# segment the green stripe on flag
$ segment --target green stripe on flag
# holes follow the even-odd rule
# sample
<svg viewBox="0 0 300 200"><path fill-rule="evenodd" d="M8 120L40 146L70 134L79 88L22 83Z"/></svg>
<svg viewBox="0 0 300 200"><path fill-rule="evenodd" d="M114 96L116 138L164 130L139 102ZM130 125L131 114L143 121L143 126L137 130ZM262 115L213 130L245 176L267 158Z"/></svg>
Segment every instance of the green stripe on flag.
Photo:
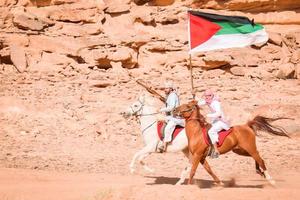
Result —
<svg viewBox="0 0 300 200"><path fill-rule="evenodd" d="M260 30L264 29L263 28L263 26L259 24L255 24L254 26L251 24L241 24L226 22L214 22L222 27L216 34L216 35L229 34L245 34L250 33Z"/></svg>
<svg viewBox="0 0 300 200"><path fill-rule="evenodd" d="M240 16L233 16L219 15L210 13L206 13L197 11L188 11L189 21L189 34L190 54L196 52L207 51L230 48L243 47L249 46L255 44L268 42L268 35L262 25L254 23L254 20L250 20L246 17Z"/></svg>

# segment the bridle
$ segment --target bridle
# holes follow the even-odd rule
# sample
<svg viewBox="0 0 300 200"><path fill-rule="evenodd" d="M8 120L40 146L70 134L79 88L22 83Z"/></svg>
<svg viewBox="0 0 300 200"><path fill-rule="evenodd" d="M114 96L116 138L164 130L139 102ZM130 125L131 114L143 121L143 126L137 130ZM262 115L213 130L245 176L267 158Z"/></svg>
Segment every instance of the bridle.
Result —
<svg viewBox="0 0 300 200"><path fill-rule="evenodd" d="M137 113L142 113L145 103L144 104L145 99L143 102L139 99L138 100L141 105L139 109L135 111L134 110L131 105L130 108L132 110L132 114L130 115L137 117L144 116L148 116L158 114L160 113L158 112L147 114L139 114Z"/></svg>
<svg viewBox="0 0 300 200"><path fill-rule="evenodd" d="M192 111L198 106L195 105L193 106L191 106L193 107L186 110L180 111L179 110L179 115L182 116L182 114L187 112L191 112L189 116L187 117L187 121L192 120L200 120L200 118L190 118L192 114Z"/></svg>
<svg viewBox="0 0 300 200"><path fill-rule="evenodd" d="M179 112L179 116L182 116L183 112L184 113L193 111L196 107L196 105L193 106L193 107L186 110L178 111Z"/></svg>
<svg viewBox="0 0 300 200"><path fill-rule="evenodd" d="M135 116L137 117L142 115L137 113L139 112L142 113L144 105L145 105L143 100L143 103L139 98L138 100L140 104L141 104L139 109L135 111L134 110L132 106L130 106L131 111L132 109L132 114L130 115Z"/></svg>
<svg viewBox="0 0 300 200"><path fill-rule="evenodd" d="M131 115L136 117L139 123L141 124L141 123L138 117L144 116L148 116L158 114L159 112L152 113L148 114L141 114L143 112L143 108L144 108L145 103L144 101L146 100L140 101L142 100L138 99L139 103L141 104L139 109L135 111L134 110L131 105L130 108L132 110L132 114ZM148 126L142 130L142 134L149 128L154 125L157 121L156 120ZM140 114L138 114L139 112Z"/></svg>

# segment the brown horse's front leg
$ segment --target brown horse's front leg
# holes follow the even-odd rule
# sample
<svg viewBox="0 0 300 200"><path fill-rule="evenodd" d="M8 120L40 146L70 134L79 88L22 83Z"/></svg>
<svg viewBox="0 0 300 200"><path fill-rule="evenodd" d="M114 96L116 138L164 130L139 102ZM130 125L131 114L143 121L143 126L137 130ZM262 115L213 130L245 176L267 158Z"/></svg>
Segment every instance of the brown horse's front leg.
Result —
<svg viewBox="0 0 300 200"><path fill-rule="evenodd" d="M201 163L208 173L212 176L214 180L217 185L221 185L223 184L217 176L215 175L206 159L204 158L200 161Z"/></svg>
<svg viewBox="0 0 300 200"><path fill-rule="evenodd" d="M202 154L200 155L195 154L194 156L193 154L192 161L192 167L190 172L190 176L189 179L188 184L192 184L193 178L197 169L199 163L203 156Z"/></svg>

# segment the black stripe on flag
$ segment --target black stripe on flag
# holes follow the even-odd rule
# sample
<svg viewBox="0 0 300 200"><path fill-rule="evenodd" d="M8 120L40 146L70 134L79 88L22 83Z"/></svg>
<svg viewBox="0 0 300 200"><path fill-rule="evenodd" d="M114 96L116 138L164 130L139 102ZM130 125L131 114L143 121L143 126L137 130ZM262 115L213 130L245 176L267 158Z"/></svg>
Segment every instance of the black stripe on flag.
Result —
<svg viewBox="0 0 300 200"><path fill-rule="evenodd" d="M190 10L189 13L195 16L198 16L203 18L209 21L216 22L221 21L225 21L242 24L250 24L254 25L254 21L249 20L249 18L242 16L232 16L220 15L209 13L202 12L198 11L194 11Z"/></svg>

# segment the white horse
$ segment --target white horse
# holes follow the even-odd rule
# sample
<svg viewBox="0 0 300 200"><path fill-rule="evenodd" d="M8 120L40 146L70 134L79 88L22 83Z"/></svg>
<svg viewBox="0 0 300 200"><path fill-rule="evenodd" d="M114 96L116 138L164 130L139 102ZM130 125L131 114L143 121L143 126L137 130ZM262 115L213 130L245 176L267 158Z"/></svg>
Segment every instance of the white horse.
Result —
<svg viewBox="0 0 300 200"><path fill-rule="evenodd" d="M147 166L143 161L146 157L152 153L158 153L157 149L160 139L157 133L157 119L155 115L156 109L154 106L154 100L151 96L141 95L139 99L130 106L125 113L121 113L127 116L134 116L139 117L140 124L141 134L144 140L145 146L134 155L132 160L130 164L130 172L134 173L135 169L134 166L137 159L145 170L149 172L154 172L154 170ZM168 145L167 152L177 152L182 151L187 158L189 158L188 142L186 134L184 128L172 142ZM207 172L211 175L214 180L216 184L222 184L218 177L214 174L206 160L202 160L201 163L204 167ZM187 175L188 175L191 169L191 165L188 163L184 170L182 172L179 180L175 185L183 184Z"/></svg>

